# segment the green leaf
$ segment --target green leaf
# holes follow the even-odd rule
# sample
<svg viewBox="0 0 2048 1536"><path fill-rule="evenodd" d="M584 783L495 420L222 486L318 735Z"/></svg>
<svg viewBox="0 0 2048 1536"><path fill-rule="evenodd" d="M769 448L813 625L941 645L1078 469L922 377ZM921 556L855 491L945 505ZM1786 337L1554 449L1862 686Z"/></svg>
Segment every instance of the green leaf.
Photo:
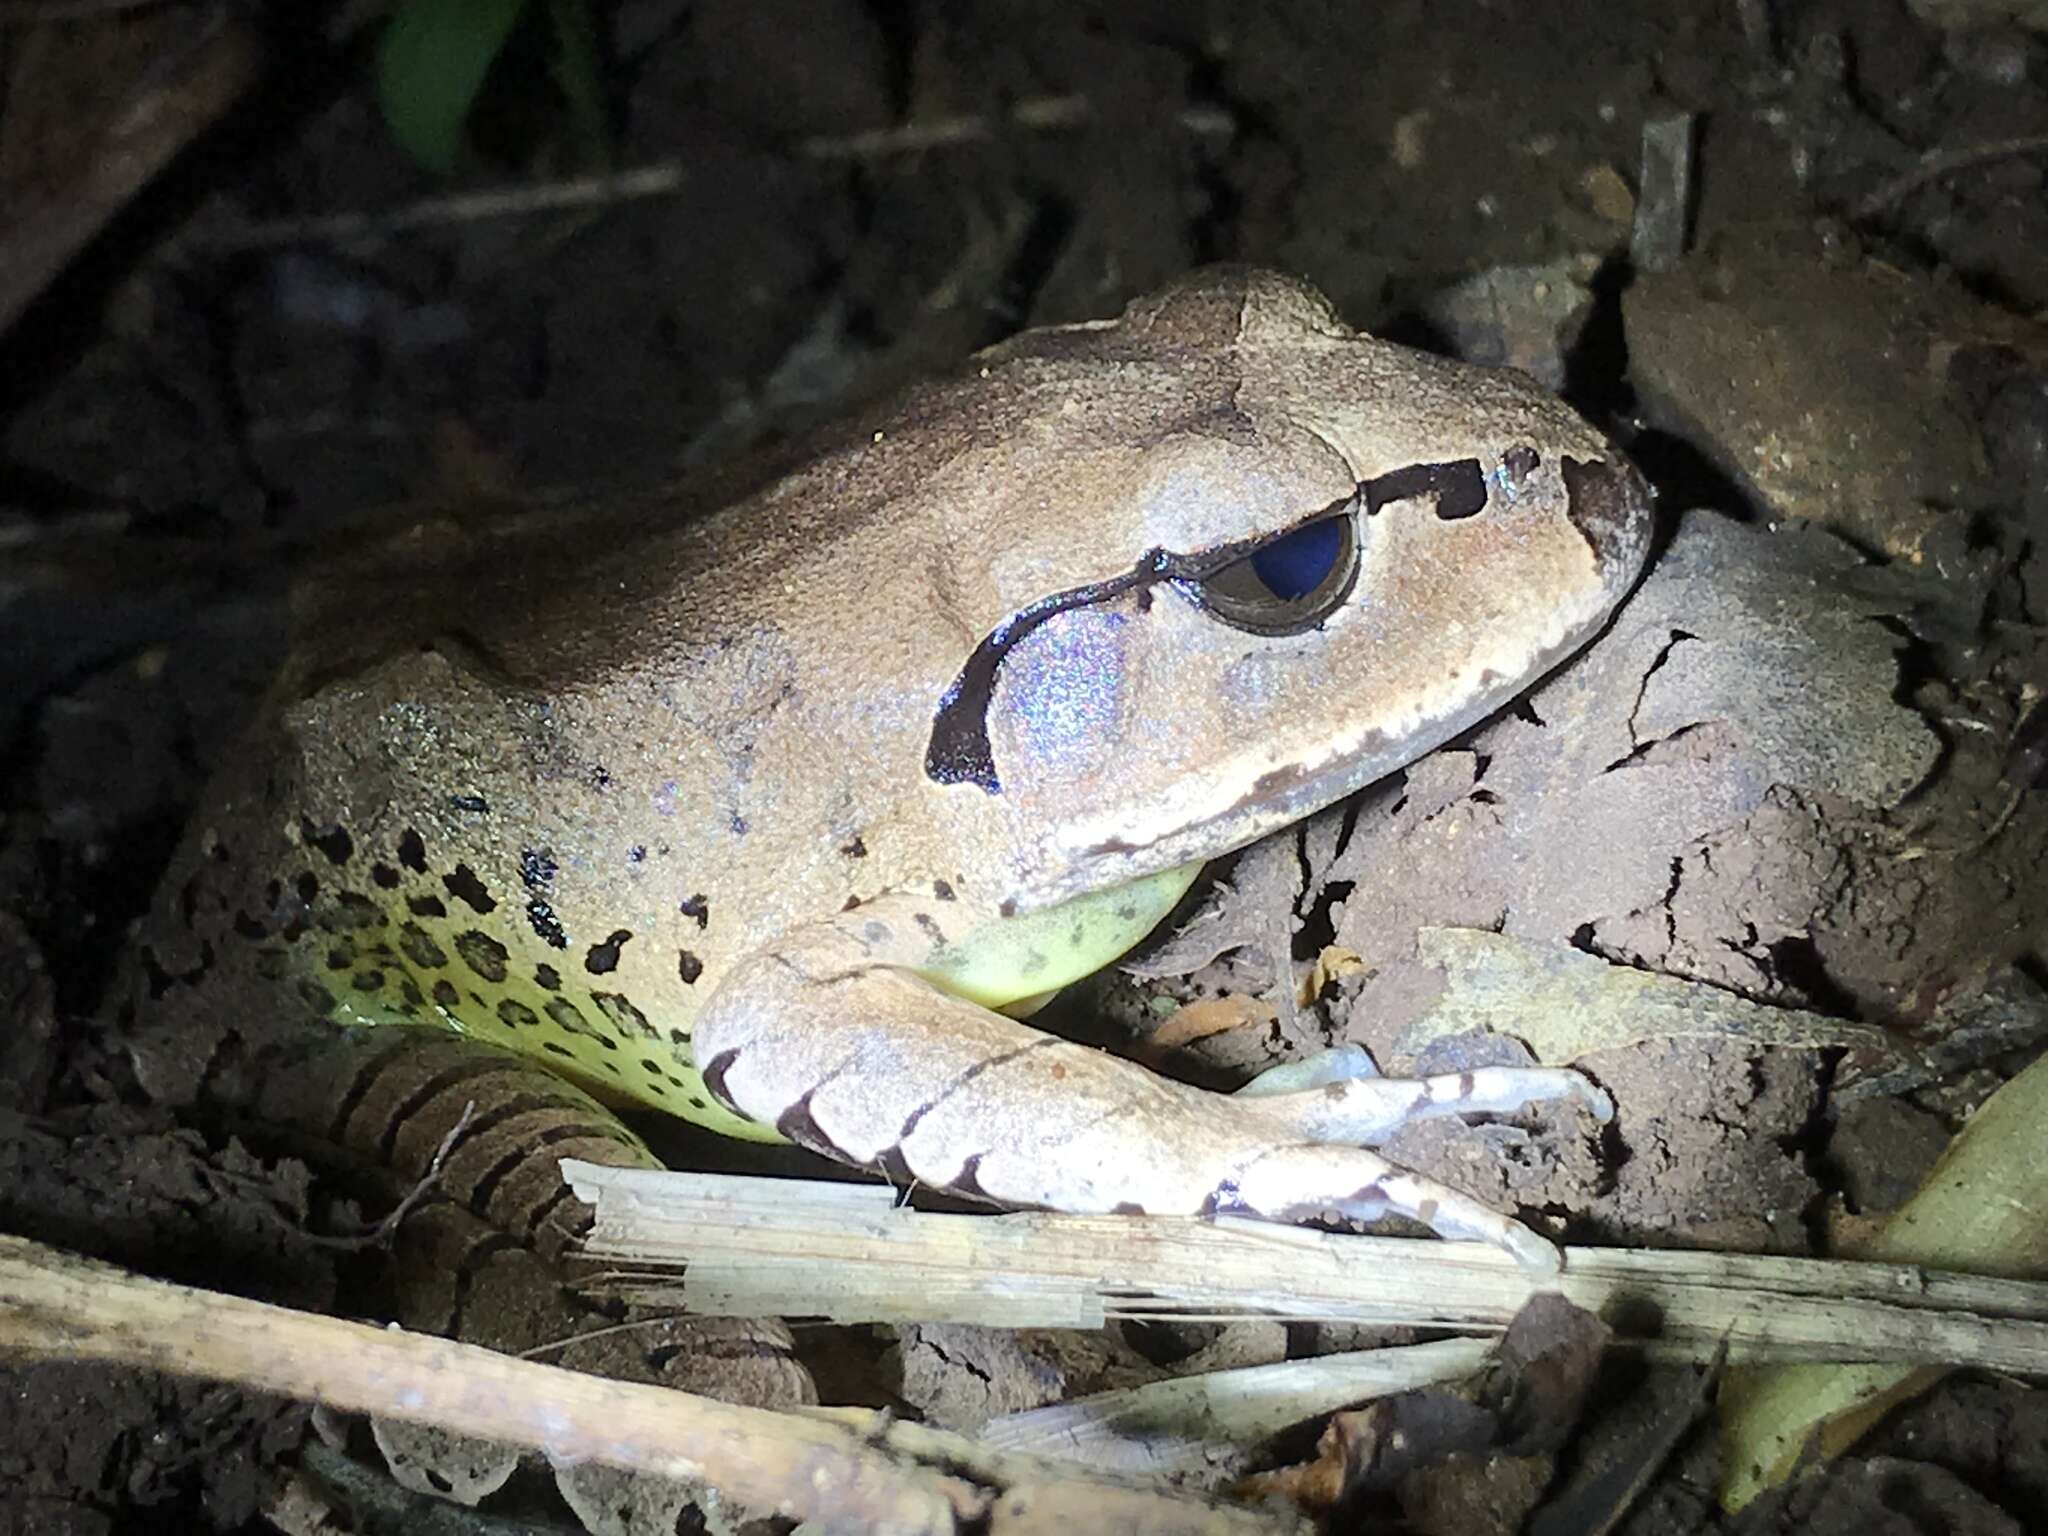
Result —
<svg viewBox="0 0 2048 1536"><path fill-rule="evenodd" d="M445 176L454 172L464 143L464 127L492 64L502 50L528 0L405 0L387 25L380 40L377 73L379 104L396 141L414 161Z"/></svg>

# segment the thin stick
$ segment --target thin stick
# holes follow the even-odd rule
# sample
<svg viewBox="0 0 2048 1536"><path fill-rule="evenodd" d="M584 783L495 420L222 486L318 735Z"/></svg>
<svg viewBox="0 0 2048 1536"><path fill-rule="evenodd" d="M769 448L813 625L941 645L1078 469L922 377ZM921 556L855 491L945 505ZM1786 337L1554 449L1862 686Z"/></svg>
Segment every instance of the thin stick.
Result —
<svg viewBox="0 0 2048 1536"><path fill-rule="evenodd" d="M1924 186L1960 171L2002 159L2048 151L2048 135L2031 135L1936 153L1924 158L1919 166L1881 185L1858 203L1853 211L1853 218L1869 220Z"/></svg>
<svg viewBox="0 0 2048 1536"><path fill-rule="evenodd" d="M616 172L422 199L400 208L298 217L190 231L171 243L172 250L233 251L294 244L334 243L387 237L423 228L592 207L672 195L684 185L688 172L683 161L667 161ZM845 135L805 139L796 148L804 158L823 161L866 160L944 149L991 139L1002 125L1030 132L1061 131L1090 122L1094 108L1084 96L1027 99L1012 109L1006 120L979 113ZM1236 131L1233 119L1213 109L1191 109L1176 115L1179 130L1198 137L1227 137Z"/></svg>
<svg viewBox="0 0 2048 1536"><path fill-rule="evenodd" d="M0 1350L75 1360L94 1359L207 1378L544 1451L557 1461L590 1460L625 1469L707 1482L741 1505L841 1530L944 1534L984 1528L997 1504L1038 1514L1003 1528L1045 1536L1073 1528L1073 1510L1093 1509L1117 1529L1162 1536L1169 1531L1230 1536L1307 1531L1299 1520L1164 1491L1087 1478L1033 1458L1005 1456L867 1411L800 1416L728 1404L660 1387L616 1382L436 1338L359 1324L142 1278L18 1238L0 1237Z"/></svg>

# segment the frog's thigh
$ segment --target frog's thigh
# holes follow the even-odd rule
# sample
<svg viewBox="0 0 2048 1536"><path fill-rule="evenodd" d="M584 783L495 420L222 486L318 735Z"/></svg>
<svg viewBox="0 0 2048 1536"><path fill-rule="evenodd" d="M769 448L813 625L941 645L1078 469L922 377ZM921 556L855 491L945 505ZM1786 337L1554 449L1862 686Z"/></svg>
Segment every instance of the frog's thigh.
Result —
<svg viewBox="0 0 2048 1536"><path fill-rule="evenodd" d="M1555 1268L1555 1250L1517 1223L1452 1190L1401 1172L1363 1148L1313 1144L1271 1108L1169 1082L1131 1062L1042 1033L939 988L910 968L921 960L900 916L868 908L802 929L734 967L697 1021L695 1041L708 1085L736 1110L829 1157L1009 1205L1087 1213L1129 1210L1176 1215L1228 1210L1287 1222L1334 1211L1360 1221L1394 1213L1417 1218L1444 1235L1481 1238L1506 1248L1531 1268Z"/></svg>

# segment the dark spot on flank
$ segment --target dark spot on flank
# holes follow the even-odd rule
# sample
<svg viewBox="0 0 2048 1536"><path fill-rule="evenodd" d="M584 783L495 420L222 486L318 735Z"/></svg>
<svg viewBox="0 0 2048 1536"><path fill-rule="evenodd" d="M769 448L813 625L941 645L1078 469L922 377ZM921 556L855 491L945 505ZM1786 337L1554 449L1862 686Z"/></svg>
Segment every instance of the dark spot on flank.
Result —
<svg viewBox="0 0 2048 1536"><path fill-rule="evenodd" d="M422 918L443 919L447 916L445 904L437 897L430 895L408 897L407 906L413 916Z"/></svg>
<svg viewBox="0 0 2048 1536"><path fill-rule="evenodd" d="M842 845L839 851L843 855L850 858L866 858L868 851L863 839L859 836L855 836L848 842Z"/></svg>
<svg viewBox="0 0 2048 1536"><path fill-rule="evenodd" d="M938 879L933 882L933 892L935 899L945 902L951 902L957 899L954 888L949 882L943 879Z"/></svg>
<svg viewBox="0 0 2048 1536"><path fill-rule="evenodd" d="M268 931L261 922L251 916L245 911L238 911L233 920L234 931L245 940L260 940L268 936Z"/></svg>
<svg viewBox="0 0 2048 1536"><path fill-rule="evenodd" d="M400 995L409 1013L415 1013L424 1005L425 999L418 985L409 977L401 977L399 984Z"/></svg>
<svg viewBox="0 0 2048 1536"><path fill-rule="evenodd" d="M447 954L417 923L405 923L399 931L398 947L408 961L420 969L439 969L447 964Z"/></svg>
<svg viewBox="0 0 2048 1536"><path fill-rule="evenodd" d="M449 795L447 802L451 809L477 814L487 814L489 810L488 801L481 795L477 794Z"/></svg>
<svg viewBox="0 0 2048 1536"><path fill-rule="evenodd" d="M936 944L944 944L946 940L943 932L936 921L929 913L919 912L914 915L914 920L921 931Z"/></svg>
<svg viewBox="0 0 2048 1536"><path fill-rule="evenodd" d="M319 880L310 872L303 872L296 878L295 889L300 901L306 906L310 906L316 902L320 889Z"/></svg>
<svg viewBox="0 0 2048 1536"><path fill-rule="evenodd" d="M891 936L891 931L887 924L880 921L870 920L862 926L862 936L866 943L878 946L888 941Z"/></svg>
<svg viewBox="0 0 2048 1536"><path fill-rule="evenodd" d="M398 869L381 861L372 864L371 875L372 883L382 889L395 889L400 883L402 877Z"/></svg>
<svg viewBox="0 0 2048 1536"><path fill-rule="evenodd" d="M567 1033L579 1035L591 1035L595 1033L579 1010L565 998L556 997L549 1000L544 1006L544 1011L550 1020Z"/></svg>
<svg viewBox="0 0 2048 1536"><path fill-rule="evenodd" d="M657 1082L645 1084L646 1091L657 1098L666 1098L666 1089ZM659 1076L658 1071L655 1075Z"/></svg>
<svg viewBox="0 0 2048 1536"><path fill-rule="evenodd" d="M652 1058L639 1058L639 1063L644 1070L652 1076L659 1078L664 1075L662 1064Z"/></svg>
<svg viewBox="0 0 2048 1536"><path fill-rule="evenodd" d="M519 870L522 881L529 889L542 890L551 883L558 871L558 864L550 849L527 849L522 852L519 859Z"/></svg>
<svg viewBox="0 0 2048 1536"><path fill-rule="evenodd" d="M566 1058L573 1059L574 1053L556 1041L549 1040L543 1042L543 1049L552 1054Z"/></svg>
<svg viewBox="0 0 2048 1536"><path fill-rule="evenodd" d="M622 994L610 993L592 993L593 1000L622 1036L635 1035L646 1038L659 1039L659 1034L640 1010Z"/></svg>
<svg viewBox="0 0 2048 1536"><path fill-rule="evenodd" d="M684 899L678 903L678 910L680 914L695 921L701 931L708 927L708 900L704 894L698 893Z"/></svg>
<svg viewBox="0 0 2048 1536"><path fill-rule="evenodd" d="M702 973L703 967L701 960L691 952L685 949L678 952L678 975L684 985L694 985Z"/></svg>
<svg viewBox="0 0 2048 1536"><path fill-rule="evenodd" d="M850 912L862 905L862 899L857 895L849 895L840 910L844 912Z"/></svg>
<svg viewBox="0 0 2048 1536"><path fill-rule="evenodd" d="M479 930L471 929L459 934L454 941L456 952L473 972L483 979L493 983L502 983L507 976L509 953L503 944Z"/></svg>
<svg viewBox="0 0 2048 1536"><path fill-rule="evenodd" d="M1026 976L1035 975L1045 970L1049 965L1048 957L1043 953L1034 949L1028 951L1020 973Z"/></svg>
<svg viewBox="0 0 2048 1536"><path fill-rule="evenodd" d="M634 845L628 849L627 855L629 862L637 864L645 861L648 852L644 845Z"/></svg>
<svg viewBox="0 0 2048 1536"><path fill-rule="evenodd" d="M456 987L444 978L434 982L431 991L434 1002L443 1008L451 1010L460 1004L460 996Z"/></svg>
<svg viewBox="0 0 2048 1536"><path fill-rule="evenodd" d="M372 969L359 972L352 976L350 983L352 989L359 993L376 993L383 989L385 978L381 971Z"/></svg>
<svg viewBox="0 0 2048 1536"><path fill-rule="evenodd" d="M379 906L369 898L355 891L343 891L337 894L327 925L339 931L360 931L388 926L388 920Z"/></svg>
<svg viewBox="0 0 2048 1536"><path fill-rule="evenodd" d="M688 1104L693 1108L699 1110L705 1110L710 1107L708 1103L701 1095L690 1095L687 1100Z"/></svg>
<svg viewBox="0 0 2048 1536"><path fill-rule="evenodd" d="M1137 910L1133 903L1125 903L1117 906L1114 910L1114 914L1121 922L1129 922L1134 921L1137 915Z"/></svg>
<svg viewBox="0 0 2048 1536"><path fill-rule="evenodd" d="M1541 464L1539 452L1531 445L1519 444L1510 447L1502 456L1502 467L1505 478L1509 485L1518 489L1535 471Z"/></svg>
<svg viewBox="0 0 2048 1536"><path fill-rule="evenodd" d="M566 949L568 944L567 934L559 918L548 901L539 897L534 897L527 902L525 909L529 924L538 938L551 947L558 949Z"/></svg>
<svg viewBox="0 0 2048 1536"><path fill-rule="evenodd" d="M676 1028L671 1028L668 1032L668 1037L671 1044L680 1048L687 1048L690 1044L692 1038L689 1032Z"/></svg>
<svg viewBox="0 0 2048 1536"><path fill-rule="evenodd" d="M296 989L301 1001L318 1013L324 1015L332 1013L335 1007L335 999L328 990L310 979L300 979Z"/></svg>
<svg viewBox="0 0 2048 1536"><path fill-rule="evenodd" d="M418 874L425 874L428 869L423 839L415 829L407 828L400 836L397 847L397 853L400 864Z"/></svg>
<svg viewBox="0 0 2048 1536"><path fill-rule="evenodd" d="M616 930L605 940L589 949L584 962L584 967L587 972L594 975L608 974L617 969L621 956L621 947L633 937L630 930Z"/></svg>
<svg viewBox="0 0 2048 1536"><path fill-rule="evenodd" d="M536 966L534 973L534 980L537 985L550 992L560 991L561 980L558 972L549 964L541 963Z"/></svg>
<svg viewBox="0 0 2048 1536"><path fill-rule="evenodd" d="M325 958L326 968L331 971L344 971L352 969L356 961L352 946L341 945L330 949Z"/></svg>
<svg viewBox="0 0 2048 1536"><path fill-rule="evenodd" d="M337 824L323 828L317 827L307 818L301 817L300 827L303 841L320 852L334 865L341 866L347 863L353 852L353 841L345 828Z"/></svg>
<svg viewBox="0 0 2048 1536"><path fill-rule="evenodd" d="M999 905L999 916L1006 918L1015 917L1017 909L1015 898L1005 898Z"/></svg>
<svg viewBox="0 0 2048 1536"><path fill-rule="evenodd" d="M528 1007L514 999L508 998L500 1001L496 1011L498 1019L508 1027L516 1029L537 1026L539 1022L538 1016Z"/></svg>
<svg viewBox="0 0 2048 1536"><path fill-rule="evenodd" d="M458 863L454 871L443 878L443 884L451 895L462 901L480 915L489 914L498 904L475 873L466 863Z"/></svg>

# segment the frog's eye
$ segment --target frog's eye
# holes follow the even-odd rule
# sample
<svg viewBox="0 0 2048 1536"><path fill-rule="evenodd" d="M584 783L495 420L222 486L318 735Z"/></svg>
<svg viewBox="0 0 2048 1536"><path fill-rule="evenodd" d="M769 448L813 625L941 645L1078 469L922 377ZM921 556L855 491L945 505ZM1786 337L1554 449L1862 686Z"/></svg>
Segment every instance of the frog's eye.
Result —
<svg viewBox="0 0 2048 1536"><path fill-rule="evenodd" d="M1182 579L1181 589L1208 612L1234 627L1262 635L1288 635L1311 629L1326 620L1348 597L1357 576L1359 558L1356 515L1350 510L1315 520L1263 544L1250 553L1201 576Z"/></svg>

